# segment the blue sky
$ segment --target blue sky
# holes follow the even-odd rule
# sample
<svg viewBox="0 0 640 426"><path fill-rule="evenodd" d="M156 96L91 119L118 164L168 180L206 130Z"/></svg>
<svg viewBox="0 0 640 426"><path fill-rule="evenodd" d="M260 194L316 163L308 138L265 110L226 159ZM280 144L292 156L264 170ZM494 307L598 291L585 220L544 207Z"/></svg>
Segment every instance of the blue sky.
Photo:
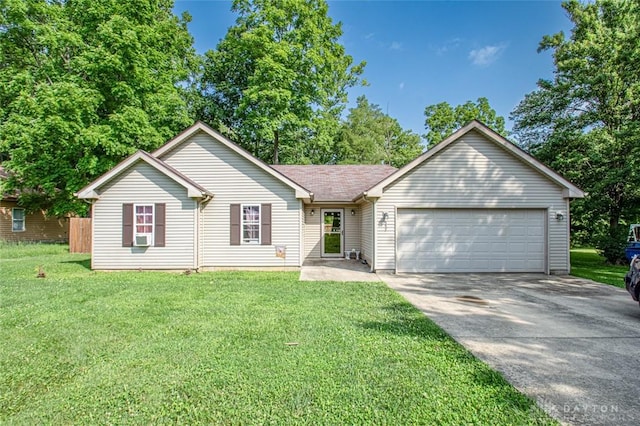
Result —
<svg viewBox="0 0 640 426"><path fill-rule="evenodd" d="M370 86L350 89L349 108L355 104L356 97L362 94L398 120L403 128L424 134L424 107L445 101L454 106L484 96L498 113L507 119L507 129L513 126L507 117L524 95L534 90L538 79L552 77L553 65L551 52L536 53L542 36L562 31L570 33L571 25L559 1L435 1L429 0L395 1L329 0L329 14L335 22L342 21L343 29L342 43L355 62L366 61L364 76ZM215 47L236 19L230 11L230 0L176 0L174 11L178 14L186 10L193 16L189 27L199 54Z"/></svg>

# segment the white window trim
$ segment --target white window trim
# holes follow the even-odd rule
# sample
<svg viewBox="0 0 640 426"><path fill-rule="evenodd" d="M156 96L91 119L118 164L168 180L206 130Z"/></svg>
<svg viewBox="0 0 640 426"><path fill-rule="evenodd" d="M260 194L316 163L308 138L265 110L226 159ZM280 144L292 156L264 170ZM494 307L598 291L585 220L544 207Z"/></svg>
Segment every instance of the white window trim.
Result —
<svg viewBox="0 0 640 426"><path fill-rule="evenodd" d="M151 204L145 203L138 204L134 204L133 209L133 241L135 246L136 238L138 236L148 235L150 239L149 245L153 247L155 240L155 206L152 202ZM151 207L151 213L152 221L150 225L152 230L151 233L137 233L137 207ZM149 226L149 223L144 225Z"/></svg>
<svg viewBox="0 0 640 426"><path fill-rule="evenodd" d="M241 204L240 211L240 240L241 244L246 245L261 245L261 241L262 231L261 227L262 219L261 204L249 203L245 204ZM258 241L245 241L244 236L244 229L245 225L244 214L244 207L258 207Z"/></svg>
<svg viewBox="0 0 640 426"><path fill-rule="evenodd" d="M26 230L26 212L24 208L12 208L12 232L25 232ZM22 211L22 228L17 230L13 228L16 220L15 217L15 211L19 211L17 210Z"/></svg>

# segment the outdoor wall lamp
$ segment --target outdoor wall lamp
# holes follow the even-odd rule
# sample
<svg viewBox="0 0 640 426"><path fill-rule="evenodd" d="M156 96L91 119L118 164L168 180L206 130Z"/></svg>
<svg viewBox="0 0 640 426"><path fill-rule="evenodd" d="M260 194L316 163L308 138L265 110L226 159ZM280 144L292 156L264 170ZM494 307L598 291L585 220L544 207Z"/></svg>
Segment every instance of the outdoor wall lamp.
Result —
<svg viewBox="0 0 640 426"><path fill-rule="evenodd" d="M354 216L355 216L356 213L354 209L351 209L351 215Z"/></svg>
<svg viewBox="0 0 640 426"><path fill-rule="evenodd" d="M310 212L310 215L313 216L315 215L315 211L313 208Z"/></svg>
<svg viewBox="0 0 640 426"><path fill-rule="evenodd" d="M385 221L388 219L388 215L389 216L387 212L383 212L382 215L382 220Z"/></svg>
<svg viewBox="0 0 640 426"><path fill-rule="evenodd" d="M556 218L559 222L560 221L564 220L564 216L562 212L556 212Z"/></svg>

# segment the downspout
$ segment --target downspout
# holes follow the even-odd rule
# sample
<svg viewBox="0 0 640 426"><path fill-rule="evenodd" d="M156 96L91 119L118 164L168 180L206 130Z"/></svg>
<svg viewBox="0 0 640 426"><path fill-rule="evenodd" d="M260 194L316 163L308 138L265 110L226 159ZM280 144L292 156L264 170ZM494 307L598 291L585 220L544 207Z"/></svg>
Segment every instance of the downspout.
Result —
<svg viewBox="0 0 640 426"><path fill-rule="evenodd" d="M571 236L570 232L571 228L571 224L570 205L571 199L567 197L566 202L566 218L565 220L566 224L566 231L565 229L566 234L567 248L566 252L567 264L567 274L571 274L571 258L570 254L571 244Z"/></svg>
<svg viewBox="0 0 640 426"><path fill-rule="evenodd" d="M198 203L198 210L197 233L197 237L198 241L196 245L196 249L197 251L196 256L197 262L197 266L196 270L199 271L202 267L203 262L204 242L204 223L205 225L204 216L204 210L207 204L213 197L209 195L205 195Z"/></svg>
<svg viewBox="0 0 640 426"><path fill-rule="evenodd" d="M375 201L370 200L368 197L368 193L365 191L363 194L363 200L371 204L372 206L372 246L371 248L372 252L371 259L370 272L375 272L376 240L376 220Z"/></svg>

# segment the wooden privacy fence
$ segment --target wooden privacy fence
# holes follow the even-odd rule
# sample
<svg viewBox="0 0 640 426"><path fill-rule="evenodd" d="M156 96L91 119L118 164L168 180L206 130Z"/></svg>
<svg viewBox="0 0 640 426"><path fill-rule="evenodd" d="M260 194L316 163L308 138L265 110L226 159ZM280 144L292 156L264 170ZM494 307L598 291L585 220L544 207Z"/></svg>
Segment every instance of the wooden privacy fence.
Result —
<svg viewBox="0 0 640 426"><path fill-rule="evenodd" d="M69 249L70 253L91 253L92 241L92 231L91 218L70 218L69 231Z"/></svg>

